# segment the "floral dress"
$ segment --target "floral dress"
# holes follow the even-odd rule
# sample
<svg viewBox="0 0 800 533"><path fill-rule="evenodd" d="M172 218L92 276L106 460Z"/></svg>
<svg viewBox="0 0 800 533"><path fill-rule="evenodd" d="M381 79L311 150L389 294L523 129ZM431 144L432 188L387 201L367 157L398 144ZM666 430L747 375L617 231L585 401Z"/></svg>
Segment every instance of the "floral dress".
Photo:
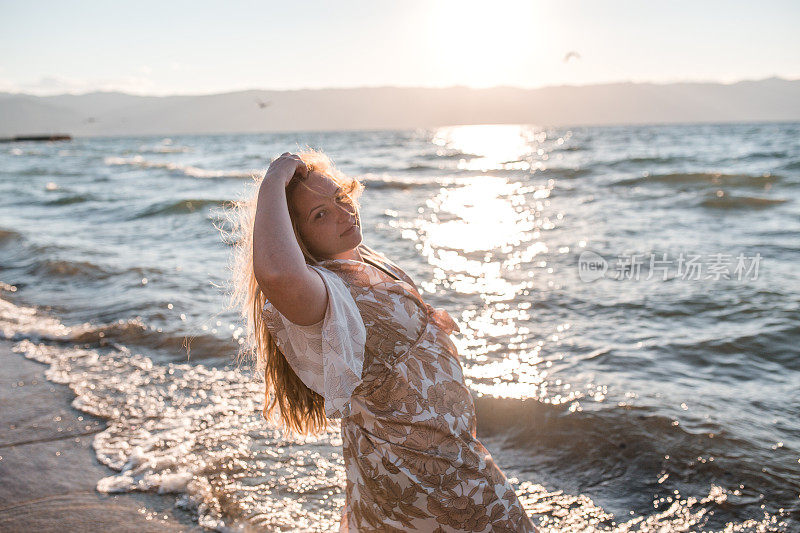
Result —
<svg viewBox="0 0 800 533"><path fill-rule="evenodd" d="M269 330L299 378L310 388L323 396L326 416L340 419L347 484L340 531L424 531L521 532L538 531L524 510L513 489L484 446L476 439L476 418L472 396L465 384L457 350L449 335L459 328L444 309L435 309L423 301L413 281L401 269L383 257L360 250L367 263L351 260L327 260L309 267L321 275L328 293L329 303L323 320L311 326L294 325L267 301L262 312Z"/></svg>

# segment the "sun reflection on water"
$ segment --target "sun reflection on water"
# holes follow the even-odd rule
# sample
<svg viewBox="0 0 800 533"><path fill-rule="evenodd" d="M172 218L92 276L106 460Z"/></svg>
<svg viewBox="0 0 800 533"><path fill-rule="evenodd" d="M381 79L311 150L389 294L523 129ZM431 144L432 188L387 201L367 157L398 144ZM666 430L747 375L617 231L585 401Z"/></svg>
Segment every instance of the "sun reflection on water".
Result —
<svg viewBox="0 0 800 533"><path fill-rule="evenodd" d="M566 383L552 384L547 372L552 362L545 359L542 349L561 344L569 325L558 332L540 331L532 327L535 315L532 292L537 288L537 273L550 269L548 254L562 246L548 243L550 233L557 229L562 217L552 209L550 197L556 186L555 179L535 180L530 162L541 157L540 146L547 138L546 132L531 126L482 125L439 128L428 141L451 158L453 153L465 155L458 163L458 169L474 173L455 182L440 181L442 185L411 218L394 217L389 224L400 228L403 238L414 240L416 248L433 268L430 280L419 284L426 293L457 299L461 304L451 310L462 332L453 339L465 363L465 380L477 394L521 398L537 398L554 403L571 402L583 395Z"/></svg>
<svg viewBox="0 0 800 533"><path fill-rule="evenodd" d="M420 152L427 162L434 153L442 176L430 176L439 187L418 189L419 194L428 190L430 196L415 200L416 210L404 216L403 211L387 209L388 225L398 230L403 239L410 240L430 267L430 275L418 281L421 291L432 298L450 300L446 308L458 323L461 332L452 338L462 358L466 382L477 395L512 398L533 398L549 404L569 404L570 410L581 410L580 399L603 401L606 395L591 384L582 386L557 379L575 363L566 349L571 341L570 323L552 324L552 317L541 317L535 302L542 300L541 292L559 290L562 284L554 274L572 245L559 230L565 221L562 206L551 203L556 196L556 179L541 176L551 151L563 145L570 134L552 132L533 126L505 125L448 126L422 135L424 145Z"/></svg>
<svg viewBox="0 0 800 533"><path fill-rule="evenodd" d="M541 130L538 134L534 126L512 125L471 125L469 126L452 126L438 129L432 140L433 145L458 151L476 157L466 158L459 161L458 168L464 170L482 171L499 170L529 170L532 164L526 159L532 152L532 141L543 140Z"/></svg>

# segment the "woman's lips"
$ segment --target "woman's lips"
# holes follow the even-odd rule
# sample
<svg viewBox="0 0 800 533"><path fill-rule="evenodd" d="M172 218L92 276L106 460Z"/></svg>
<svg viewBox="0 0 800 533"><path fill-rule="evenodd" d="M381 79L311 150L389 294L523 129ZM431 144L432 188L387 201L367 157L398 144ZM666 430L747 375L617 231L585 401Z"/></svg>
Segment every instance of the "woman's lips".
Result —
<svg viewBox="0 0 800 533"><path fill-rule="evenodd" d="M358 227L357 225L353 225L347 230L340 235L340 236L344 236L350 233L356 228Z"/></svg>

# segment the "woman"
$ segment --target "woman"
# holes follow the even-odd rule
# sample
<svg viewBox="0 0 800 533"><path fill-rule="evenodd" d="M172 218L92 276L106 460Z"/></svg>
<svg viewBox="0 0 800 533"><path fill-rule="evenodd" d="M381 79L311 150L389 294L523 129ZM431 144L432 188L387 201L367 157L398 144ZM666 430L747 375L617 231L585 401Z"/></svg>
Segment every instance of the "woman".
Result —
<svg viewBox="0 0 800 533"><path fill-rule="evenodd" d="M423 301L412 279L401 268L363 243L358 201L364 185L340 173L323 153L310 150L295 154L285 153L272 162L253 199L240 206L236 288L251 330L252 347L266 380L265 418L270 418L276 407L286 429L311 434L325 428L328 418L340 418L347 483L340 531L537 531L509 483L477 438L473 400L464 380L456 348L448 335L459 328L444 309L435 309Z"/></svg>

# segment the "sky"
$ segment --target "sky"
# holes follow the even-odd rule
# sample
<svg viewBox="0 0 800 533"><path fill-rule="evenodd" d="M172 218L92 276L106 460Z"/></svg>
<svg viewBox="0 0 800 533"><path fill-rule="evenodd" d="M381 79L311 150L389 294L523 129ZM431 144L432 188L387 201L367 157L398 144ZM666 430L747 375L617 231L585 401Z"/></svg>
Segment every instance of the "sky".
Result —
<svg viewBox="0 0 800 533"><path fill-rule="evenodd" d="M224 1L23 1L0 0L0 91L43 95L111 90L150 95L219 93L250 89L274 90L390 86L417 87L473 87L512 86L528 88L558 85L583 85L624 81L666 83L684 81L715 81L724 83L775 76L800 80L800 1L627 1L445 0Z"/></svg>

